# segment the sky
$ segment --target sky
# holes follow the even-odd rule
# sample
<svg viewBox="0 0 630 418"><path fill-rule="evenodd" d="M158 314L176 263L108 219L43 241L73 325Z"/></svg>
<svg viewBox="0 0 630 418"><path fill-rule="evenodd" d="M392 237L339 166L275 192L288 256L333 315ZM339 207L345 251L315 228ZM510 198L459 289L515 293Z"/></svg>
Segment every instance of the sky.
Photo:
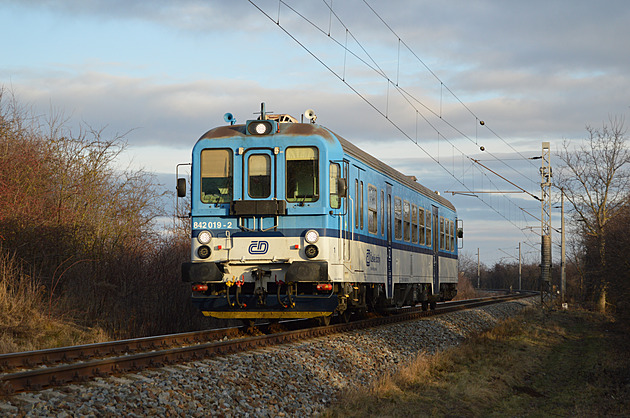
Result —
<svg viewBox="0 0 630 418"><path fill-rule="evenodd" d="M298 117L307 109L314 109L321 124L454 202L464 225L463 254L488 264L516 261L520 241L526 261L539 261L540 203L526 193L472 193L484 191L517 191L514 185L540 197L540 163L542 141L551 143L551 167L560 163L555 154L564 140L576 145L587 136L586 126L600 127L612 116L628 117L630 109L630 24L630 9L626 0L536 0L524 1L458 0L428 1L414 0L230 1L0 0L0 32L3 42L0 63L0 88L8 89L37 115L63 114L76 132L81 124L104 130L104 136L124 134L129 147L120 166L128 164L154 172L170 191L174 188L175 165L190 161L191 147L204 132L223 123L223 113L232 112L240 123L253 118L264 101L268 110ZM552 223L559 229L559 211L553 210Z"/></svg>

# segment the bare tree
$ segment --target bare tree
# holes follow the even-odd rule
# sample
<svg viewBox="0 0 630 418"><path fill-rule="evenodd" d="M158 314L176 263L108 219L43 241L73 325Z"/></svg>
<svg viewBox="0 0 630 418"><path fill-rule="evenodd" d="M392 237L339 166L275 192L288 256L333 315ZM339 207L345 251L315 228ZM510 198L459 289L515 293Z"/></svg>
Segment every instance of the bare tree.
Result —
<svg viewBox="0 0 630 418"><path fill-rule="evenodd" d="M570 142L565 140L558 155L563 164L556 178L556 185L562 188L567 199L572 206L574 220L584 244L588 241L596 247L596 263L590 265L590 269L585 271L586 297L600 302L603 306L610 278L602 274L606 266L606 232L609 221L628 203L627 197L630 186L630 154L623 117L611 117L608 124L604 123L602 128L586 127L589 137L574 149Z"/></svg>

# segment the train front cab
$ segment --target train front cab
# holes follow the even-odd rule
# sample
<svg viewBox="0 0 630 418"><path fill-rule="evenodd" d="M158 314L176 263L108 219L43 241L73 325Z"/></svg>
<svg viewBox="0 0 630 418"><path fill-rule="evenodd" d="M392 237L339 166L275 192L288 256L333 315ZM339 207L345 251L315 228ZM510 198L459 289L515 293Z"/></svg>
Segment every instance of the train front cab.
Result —
<svg viewBox="0 0 630 418"><path fill-rule="evenodd" d="M192 237L191 261L182 265L183 280L192 284L194 304L207 316L242 319L325 318L326 323L334 313L347 320L350 312L421 303L425 305L452 298L456 294L457 272L457 253L453 228L456 213L448 201L421 188L413 181L383 164L324 128L313 124L281 123L279 119L249 121L244 125L223 126L207 132L195 145L192 157L191 197ZM178 180L178 195L184 195L185 182Z"/></svg>
<svg viewBox="0 0 630 418"><path fill-rule="evenodd" d="M329 317L339 308L341 285L330 278L339 276L340 250L339 219L344 210L345 182L342 176L343 159L341 146L327 130L312 124L280 123L272 119L265 122L265 127L257 128L261 121L250 121L246 124L219 127L207 132L195 145L192 158L191 183L192 246L191 261L182 265L183 280L192 283L193 303L207 316L221 318L260 319Z"/></svg>

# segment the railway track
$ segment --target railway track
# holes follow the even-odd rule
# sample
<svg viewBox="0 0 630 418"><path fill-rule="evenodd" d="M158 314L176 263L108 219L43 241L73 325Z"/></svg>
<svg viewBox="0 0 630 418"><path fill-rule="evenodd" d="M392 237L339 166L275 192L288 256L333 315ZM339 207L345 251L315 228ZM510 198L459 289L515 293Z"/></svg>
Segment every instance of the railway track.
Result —
<svg viewBox="0 0 630 418"><path fill-rule="evenodd" d="M39 390L53 386L86 381L93 378L138 371L146 368L157 367L235 353L267 346L286 343L338 333L406 321L531 296L529 292L438 304L437 310L422 311L420 307L409 307L401 309L398 314L366 319L323 327L306 328L279 332L255 336L244 336L246 327L212 330L152 337L79 346L0 355L0 363L3 373L0 377L0 388L4 394ZM30 370L14 371L26 368Z"/></svg>

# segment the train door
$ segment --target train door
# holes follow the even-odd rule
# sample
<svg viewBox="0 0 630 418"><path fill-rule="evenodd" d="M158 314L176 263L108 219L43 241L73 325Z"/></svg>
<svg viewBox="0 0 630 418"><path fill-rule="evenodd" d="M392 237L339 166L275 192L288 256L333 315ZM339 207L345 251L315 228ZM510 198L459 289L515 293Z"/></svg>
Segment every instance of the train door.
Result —
<svg viewBox="0 0 630 418"><path fill-rule="evenodd" d="M270 149L250 149L245 151L243 158L243 176L242 201L253 200L269 200L277 198L276 169L275 152ZM258 220L260 224L256 225L256 218L243 220L247 225L247 229L255 229L266 230L277 226L275 217L265 217L261 216Z"/></svg>
<svg viewBox="0 0 630 418"><path fill-rule="evenodd" d="M245 151L244 158L243 200L262 199L269 199L277 197L277 190L274 173L275 171L274 156L270 150L264 149L254 149Z"/></svg>
<svg viewBox="0 0 630 418"><path fill-rule="evenodd" d="M385 225L387 242L387 275L386 298L393 298L393 270L392 265L393 261L392 246L392 233L391 229L392 209L392 185L387 184L387 200L385 213L386 219Z"/></svg>
<svg viewBox="0 0 630 418"><path fill-rule="evenodd" d="M344 241L348 244L344 250L344 261L347 261L349 266L351 266L352 255L352 251L358 251L360 247L356 244L359 241L355 241L356 235L362 233L363 225L364 221L363 216L363 186L362 175L363 169L353 164L350 168L350 174L349 178L351 183L348 187L348 201L347 220L346 218L348 239ZM351 270L356 271L360 267L357 263L354 268L350 267Z"/></svg>
<svg viewBox="0 0 630 418"><path fill-rule="evenodd" d="M439 226L439 218L438 207L434 206L432 208L432 241L433 263L433 287L432 292L434 295L439 293L439 233L440 235Z"/></svg>
<svg viewBox="0 0 630 418"><path fill-rule="evenodd" d="M343 168L344 172L343 175L347 180L347 196L345 200L345 214L343 224L344 224L342 236L343 238L343 260L347 267L346 272L351 268L350 264L351 258L351 241L353 237L353 227L354 201L353 192L349 167L349 163L344 160Z"/></svg>
<svg viewBox="0 0 630 418"><path fill-rule="evenodd" d="M348 224L346 215L348 211L348 188L347 184L348 164L344 159L337 161L330 161L329 170L330 194L330 203L331 209L330 214L337 217L339 231L337 247L339 251L332 251L335 255L330 260L331 264L338 265L346 265L350 258L348 243L345 241L348 237Z"/></svg>

